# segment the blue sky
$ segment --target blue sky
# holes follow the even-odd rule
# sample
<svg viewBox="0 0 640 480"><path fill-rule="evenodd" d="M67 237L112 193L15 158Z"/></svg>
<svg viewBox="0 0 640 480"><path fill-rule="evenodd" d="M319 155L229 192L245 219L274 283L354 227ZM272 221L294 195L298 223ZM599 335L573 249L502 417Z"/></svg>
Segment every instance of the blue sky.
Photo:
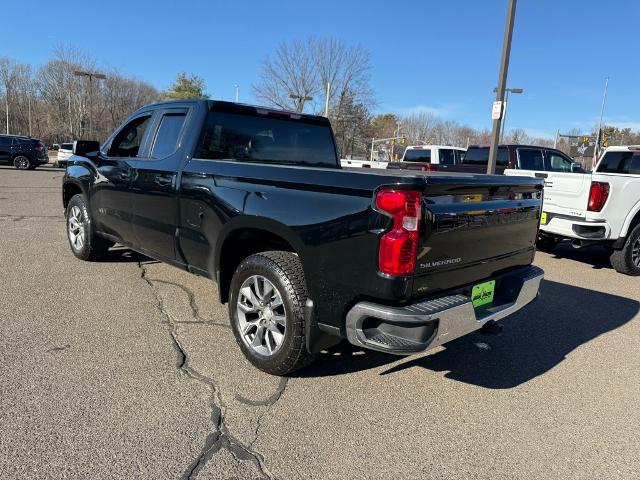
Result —
<svg viewBox="0 0 640 480"><path fill-rule="evenodd" d="M160 88L166 88L181 70L202 75L213 98L234 99L234 84L239 84L241 101L254 103L250 85L258 80L261 63L279 42L313 35L339 38L349 44L359 44L370 50L372 62L371 81L379 103L376 111L403 113L423 109L477 128L491 128L490 111L497 79L507 0L321 1L288 0L146 1L9 1L2 6L3 17L20 19L14 22L3 21L0 55L38 65L49 59L56 44L71 44L97 59L100 65L143 79ZM530 134L553 136L557 127L564 131L574 128L590 129L597 121L605 76L611 77L605 117L608 123L640 129L640 68L637 60L640 2L636 0L597 1L589 0L519 0L517 11L508 84L526 90L510 102L507 128L525 128ZM38 25L24 31L29 18Z"/></svg>

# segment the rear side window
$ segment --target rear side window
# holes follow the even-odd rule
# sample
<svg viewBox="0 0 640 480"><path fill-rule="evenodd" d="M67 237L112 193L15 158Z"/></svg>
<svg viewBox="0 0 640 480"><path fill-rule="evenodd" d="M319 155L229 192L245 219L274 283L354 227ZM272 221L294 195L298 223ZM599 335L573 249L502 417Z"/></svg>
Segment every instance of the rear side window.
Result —
<svg viewBox="0 0 640 480"><path fill-rule="evenodd" d="M12 142L12 139L7 137L0 137L0 146L4 147L11 146Z"/></svg>
<svg viewBox="0 0 640 480"><path fill-rule="evenodd" d="M467 151L463 159L463 164L476 165L487 165L490 150L489 147L470 147ZM508 166L508 152L507 148L499 147L497 157L497 165L504 166Z"/></svg>
<svg viewBox="0 0 640 480"><path fill-rule="evenodd" d="M186 115L183 113L170 113L162 116L153 147L151 157L154 158L163 158L175 152L178 147L179 138Z"/></svg>
<svg viewBox="0 0 640 480"><path fill-rule="evenodd" d="M454 154L452 149L441 149L439 152L439 163L441 164L450 165L454 164Z"/></svg>
<svg viewBox="0 0 640 480"><path fill-rule="evenodd" d="M269 115L210 111L199 142L196 158L207 159L220 159L250 162L277 163L330 167L337 167L337 158L332 134L329 125L303 121L298 119L281 118Z"/></svg>
<svg viewBox="0 0 640 480"><path fill-rule="evenodd" d="M402 161L409 162L414 162L431 163L431 149L409 149L411 150L406 150Z"/></svg>
<svg viewBox="0 0 640 480"><path fill-rule="evenodd" d="M518 149L519 164L519 168L523 170L533 170L544 171L544 165L542 151L537 149Z"/></svg>
<svg viewBox="0 0 640 480"><path fill-rule="evenodd" d="M638 155L638 154L631 151L613 151L605 154L597 168L597 172L608 173L630 173L631 167L632 159ZM635 160L633 164L637 164L637 160Z"/></svg>

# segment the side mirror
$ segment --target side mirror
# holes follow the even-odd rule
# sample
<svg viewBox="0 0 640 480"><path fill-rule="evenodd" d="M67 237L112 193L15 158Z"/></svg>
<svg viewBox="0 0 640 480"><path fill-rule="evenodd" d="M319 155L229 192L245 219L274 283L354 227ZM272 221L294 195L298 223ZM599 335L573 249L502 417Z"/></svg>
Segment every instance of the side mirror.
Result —
<svg viewBox="0 0 640 480"><path fill-rule="evenodd" d="M581 172L583 171L582 166L580 163L576 162L572 162L571 164L571 168L570 170L572 173Z"/></svg>
<svg viewBox="0 0 640 480"><path fill-rule="evenodd" d="M100 148L100 144L96 141L78 140L73 142L73 154L80 156L96 156Z"/></svg>

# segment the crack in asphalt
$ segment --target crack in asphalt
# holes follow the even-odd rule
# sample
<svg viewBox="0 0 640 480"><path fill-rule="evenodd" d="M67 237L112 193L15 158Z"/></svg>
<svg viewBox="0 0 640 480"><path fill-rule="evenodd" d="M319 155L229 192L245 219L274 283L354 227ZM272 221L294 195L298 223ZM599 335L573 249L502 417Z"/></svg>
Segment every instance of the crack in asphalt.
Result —
<svg viewBox="0 0 640 480"><path fill-rule="evenodd" d="M29 219L57 219L62 222L64 220L62 216L56 215L20 215L4 214L0 214L0 220L6 219L16 222Z"/></svg>
<svg viewBox="0 0 640 480"><path fill-rule="evenodd" d="M158 281L148 278L145 266L139 261L138 266L141 271L141 277L150 287L157 301L157 308L165 319L173 345L178 355L178 369L183 372L190 378L207 386L211 393L209 401L211 410L211 421L216 430L207 435L204 446L197 458L191 463L182 476L183 480L191 480L196 478L200 471L215 454L223 448L227 449L236 460L249 461L256 466L263 478L270 480L274 479L273 475L269 472L264 463L264 459L261 454L252 450L233 437L226 425L224 417L224 412L227 408L223 401L220 390L212 378L202 374L190 366L188 362L188 353L178 337L177 326L170 315L166 310L163 299L157 288L153 283ZM252 443L256 441L259 425L255 430L256 436ZM159 282L176 285L169 282L159 281Z"/></svg>
<svg viewBox="0 0 640 480"><path fill-rule="evenodd" d="M218 326L230 329L231 327L229 324L219 323L210 318L202 317L198 306L193 291L183 285L173 282L153 278L149 278L150 281L173 286L178 288L187 294L189 300L189 304L192 311L192 316L196 321L178 321L174 320L174 323L183 324L204 324Z"/></svg>

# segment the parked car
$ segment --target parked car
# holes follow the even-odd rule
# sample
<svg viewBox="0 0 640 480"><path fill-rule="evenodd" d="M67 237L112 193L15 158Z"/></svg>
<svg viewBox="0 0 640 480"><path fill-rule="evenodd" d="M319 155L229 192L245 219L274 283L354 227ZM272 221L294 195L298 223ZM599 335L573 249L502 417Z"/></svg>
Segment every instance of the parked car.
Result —
<svg viewBox="0 0 640 480"><path fill-rule="evenodd" d="M59 150L60 146L60 144L54 143L49 146L49 150L55 150L55 151Z"/></svg>
<svg viewBox="0 0 640 480"><path fill-rule="evenodd" d="M348 159L341 159L340 162L341 166L347 168L370 168L383 169L387 168L387 161L374 161L370 160Z"/></svg>
<svg viewBox="0 0 640 480"><path fill-rule="evenodd" d="M272 374L285 374L305 366L320 351L346 338L356 346L398 354L412 354L440 345L508 316L536 298L543 271L532 265L542 200L543 180L535 178L477 175L453 175L341 168L330 123L327 118L218 101L196 100L155 103L137 110L100 147L97 142L77 142L63 180L62 199L66 213L68 240L73 254L81 260L96 260L104 256L111 245L118 243L156 259L217 281L220 301L229 303L230 323L241 350L253 365Z"/></svg>
<svg viewBox="0 0 640 480"><path fill-rule="evenodd" d="M44 144L40 140L25 136L0 134L0 163L14 165L16 169L26 170L29 169L34 169L38 166L48 163L48 155Z"/></svg>
<svg viewBox="0 0 640 480"><path fill-rule="evenodd" d="M499 145L497 156L495 174L501 174L507 169L538 171L584 172L581 165L559 150L547 147L513 144ZM489 145L471 145L467 150L460 163L434 166L429 169L455 172L478 173L486 173L490 149Z"/></svg>
<svg viewBox="0 0 640 480"><path fill-rule="evenodd" d="M73 154L73 143L61 143L57 153L57 158L53 166L60 167L66 167L69 159Z"/></svg>
<svg viewBox="0 0 640 480"><path fill-rule="evenodd" d="M452 146L434 145L421 145L419 146L407 146L400 162L389 162L387 168L392 169L403 169L429 171L439 169L434 166L444 165L454 165L461 164L465 155L466 149Z"/></svg>
<svg viewBox="0 0 640 480"><path fill-rule="evenodd" d="M569 239L576 248L588 245L599 244L607 246L611 251L611 262L616 271L629 275L640 275L640 146L617 146L607 148L593 172L581 175L562 173L555 173L542 174L545 179L544 210L541 218L539 248L548 251L552 251L560 240Z"/></svg>

